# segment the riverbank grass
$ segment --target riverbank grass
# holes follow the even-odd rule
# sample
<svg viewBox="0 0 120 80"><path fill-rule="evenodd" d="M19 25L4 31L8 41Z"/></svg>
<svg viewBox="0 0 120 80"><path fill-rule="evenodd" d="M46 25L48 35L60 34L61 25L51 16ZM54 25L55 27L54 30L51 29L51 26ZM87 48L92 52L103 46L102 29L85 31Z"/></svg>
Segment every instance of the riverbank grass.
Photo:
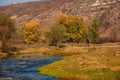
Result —
<svg viewBox="0 0 120 80"><path fill-rule="evenodd" d="M0 52L0 59L3 59L8 57L8 55L9 54L5 53Z"/></svg>
<svg viewBox="0 0 120 80"><path fill-rule="evenodd" d="M41 67L37 70L39 70L39 74L42 74L52 76L58 78L62 80L120 80L120 53L116 53L118 54L116 55L113 53L104 53L94 52L92 52L87 53L81 53L77 55L69 56L63 58L63 60L58 61L46 66Z"/></svg>

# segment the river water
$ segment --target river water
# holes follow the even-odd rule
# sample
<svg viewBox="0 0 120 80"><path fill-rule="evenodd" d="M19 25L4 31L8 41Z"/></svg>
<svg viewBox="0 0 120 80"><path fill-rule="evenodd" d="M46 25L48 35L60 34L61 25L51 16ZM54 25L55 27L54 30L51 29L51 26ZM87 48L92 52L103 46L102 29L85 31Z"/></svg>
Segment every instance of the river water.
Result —
<svg viewBox="0 0 120 80"><path fill-rule="evenodd" d="M24 59L20 60L14 59L5 59L0 61L0 80L58 80L58 79L48 76L38 74L38 69L37 71L38 67L39 67L49 64L53 62L61 59L62 58L55 57L54 58L50 58L38 59Z"/></svg>

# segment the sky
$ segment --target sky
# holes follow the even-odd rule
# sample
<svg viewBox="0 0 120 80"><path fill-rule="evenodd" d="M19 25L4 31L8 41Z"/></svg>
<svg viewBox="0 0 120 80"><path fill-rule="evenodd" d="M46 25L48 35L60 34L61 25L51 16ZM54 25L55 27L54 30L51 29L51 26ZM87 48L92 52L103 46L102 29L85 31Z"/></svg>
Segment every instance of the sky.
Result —
<svg viewBox="0 0 120 80"><path fill-rule="evenodd" d="M3 6L13 4L20 3L29 2L36 1L40 1L38 0L0 0L0 6Z"/></svg>

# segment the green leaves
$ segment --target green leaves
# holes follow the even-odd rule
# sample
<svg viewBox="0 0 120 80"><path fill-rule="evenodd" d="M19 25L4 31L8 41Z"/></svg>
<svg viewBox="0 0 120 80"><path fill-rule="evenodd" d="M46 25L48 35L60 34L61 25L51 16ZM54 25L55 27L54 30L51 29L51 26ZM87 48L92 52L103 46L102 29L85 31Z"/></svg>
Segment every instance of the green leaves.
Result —
<svg viewBox="0 0 120 80"><path fill-rule="evenodd" d="M98 31L99 27L99 22L96 18L95 20L93 20L90 30L90 38L92 43L97 43L98 41L99 35Z"/></svg>
<svg viewBox="0 0 120 80"><path fill-rule="evenodd" d="M64 25L56 25L56 26L52 28L50 33L48 34L50 39L52 40L50 41L54 43L58 46L61 42L64 42L67 38L66 27L65 29Z"/></svg>

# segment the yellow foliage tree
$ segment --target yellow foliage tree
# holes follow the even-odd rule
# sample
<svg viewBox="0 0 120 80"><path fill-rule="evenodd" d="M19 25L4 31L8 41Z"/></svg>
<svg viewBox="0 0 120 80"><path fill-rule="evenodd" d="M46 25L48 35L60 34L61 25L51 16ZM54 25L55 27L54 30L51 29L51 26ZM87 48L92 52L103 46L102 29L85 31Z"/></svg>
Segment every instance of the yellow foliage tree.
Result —
<svg viewBox="0 0 120 80"><path fill-rule="evenodd" d="M39 32L38 34L40 24L38 24L40 23L34 20L29 21L31 22L26 23L23 30L24 42L28 44L34 43L38 41L38 40Z"/></svg>
<svg viewBox="0 0 120 80"><path fill-rule="evenodd" d="M67 33L69 33L69 40L67 41L72 42L86 42L86 39L88 38L86 38L88 34L88 28L86 22L82 19L84 18L80 17L71 15L64 14L62 13L60 14L56 16L55 15L56 24L59 25L64 25L62 26L66 27Z"/></svg>

